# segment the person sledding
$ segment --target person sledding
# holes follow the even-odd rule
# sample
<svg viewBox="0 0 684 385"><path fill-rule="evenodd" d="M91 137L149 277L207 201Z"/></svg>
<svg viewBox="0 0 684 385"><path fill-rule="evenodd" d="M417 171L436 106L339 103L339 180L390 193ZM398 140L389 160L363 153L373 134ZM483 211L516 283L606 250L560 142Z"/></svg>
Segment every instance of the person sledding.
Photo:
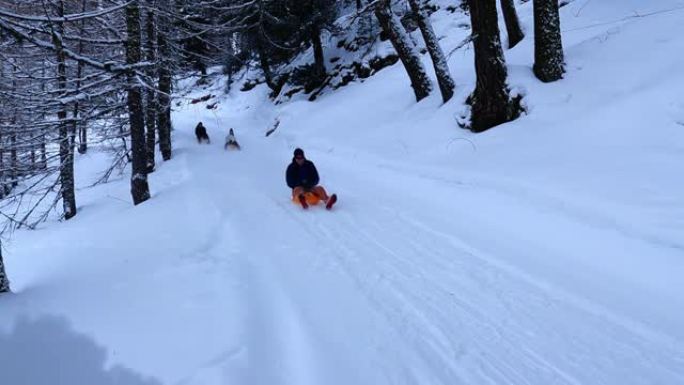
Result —
<svg viewBox="0 0 684 385"><path fill-rule="evenodd" d="M321 200L326 203L326 209L330 210L337 200L337 195L333 194L329 196L324 188L319 185L319 176L316 168L313 162L305 158L303 149L298 148L294 150L294 156L292 162L288 167L286 173L287 184L292 190L293 201L298 202L305 210L311 205L315 205Z"/></svg>

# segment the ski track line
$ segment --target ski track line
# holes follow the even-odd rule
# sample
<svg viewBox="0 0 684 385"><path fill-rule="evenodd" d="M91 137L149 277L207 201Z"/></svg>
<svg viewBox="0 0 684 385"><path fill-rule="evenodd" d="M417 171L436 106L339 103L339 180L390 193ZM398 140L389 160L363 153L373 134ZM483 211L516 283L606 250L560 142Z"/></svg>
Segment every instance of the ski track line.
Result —
<svg viewBox="0 0 684 385"><path fill-rule="evenodd" d="M385 313L389 323L395 325L399 325L398 333L405 336L410 336L415 335L414 339L423 342L433 342L431 348L426 351L421 344L413 347L424 351L425 358L434 361L434 357L450 357L455 354L449 351L445 351L443 346L439 346L438 340L448 340L448 337L428 321L423 312L418 310L413 304L418 302L421 298L413 298L403 297L400 295L401 291L399 287L392 286L391 291L395 293L404 309L396 308L388 308L379 297L371 299L378 308L385 308ZM369 244L374 244L382 250L378 253L362 253L365 255L377 255L384 252L396 257L398 255L380 243L372 239L366 238ZM438 336L437 343L423 338L425 329ZM451 360L448 358L434 368L438 372L440 369L449 368ZM455 369L451 368L444 380L448 382L448 378L453 378L455 374ZM348 237L340 237L331 233L328 233L329 240L338 239L348 239ZM410 317L419 317L417 326L411 323ZM363 292L371 292L368 287L364 287L364 283L360 283ZM342 244L337 246L344 249ZM357 282L363 282L363 280L357 280ZM406 307L410 310L406 312ZM404 271L412 271L408 269Z"/></svg>
<svg viewBox="0 0 684 385"><path fill-rule="evenodd" d="M622 322L616 322L626 329L630 329L630 333L632 333L637 332L632 328L626 327L624 323ZM483 263L489 263L497 260L490 258L481 258ZM594 313L603 318L605 318L605 313L601 311L599 312L592 312L590 313ZM373 190L377 192L374 195L382 196L383 195L381 191L376 191L375 189ZM620 321L624 321L616 317L610 321L613 321L611 322ZM369 215L365 217L375 217L378 215ZM369 201L369 206L374 206L372 205L376 202L370 203ZM422 234L421 232L421 237L425 237L424 231ZM681 351L682 350L678 349L679 351L678 355L681 356ZM400 255L403 253L394 253L394 255ZM364 233L364 231L359 231L359 233ZM614 341L613 342L619 341L619 338ZM424 229L428 226L423 226L423 230ZM373 240L369 240L370 242L375 241ZM639 330L639 332L643 331L644 330ZM373 255L371 254L366 254L369 255ZM470 253L471 255L474 253ZM461 243L463 242L458 242Z"/></svg>
<svg viewBox="0 0 684 385"><path fill-rule="evenodd" d="M576 309L572 306L563 302L557 303L559 299L550 299L543 292L539 293L534 293L541 291L537 288L525 288L520 296L509 296L513 301L510 303L506 303L501 289L496 288L496 281L501 280L504 273L497 271L498 269L491 265L487 268L496 270L493 272L485 272L469 271L467 275L459 277L459 280L452 282L445 287L436 284L431 289L428 284L420 287L419 293L426 291L434 295L439 293L457 297L461 303L461 307L457 313L449 316L442 316L434 310L439 309L438 305L431 309L428 308L423 311L415 311L419 316L415 326L416 332L420 338L416 338L416 342L423 345L426 336L419 331L428 330L435 330L435 328L447 331L451 329L455 319L472 318L470 325L485 329L481 337L474 340L477 341L481 338L485 339L494 335L498 340L496 344L500 350L502 344L507 350L514 351L523 346L520 343L528 337L523 335L518 338L511 339L508 335L510 335L511 330L520 330L524 331L538 329L544 331L543 324L536 324L532 323L527 325L507 325L496 317L498 314L504 320L512 314L502 314L497 312L494 317L488 316L477 311L478 307L478 302L486 300L486 297L492 297L497 299L502 302L501 306L510 313L513 310L529 309L529 306L520 306L521 299L525 299L524 295L530 296L531 294L540 296L532 300L542 304L544 308L550 307L548 305L559 307L568 307L568 312L581 313L576 319L585 319L587 315L580 309ZM566 383L575 383L577 380L569 378L570 376L546 359L541 359L541 355L528 348L526 357L522 357L522 361L530 361L531 368L543 368L558 375L548 379L561 377L566 379ZM473 284L478 285L484 282L487 284L479 287L478 290L483 290L486 294L478 296L476 292L472 292L468 293L463 285L459 288L459 281L474 275L479 278ZM635 353L633 357L624 357L625 359L636 362L649 360L641 351L645 348L641 345L644 341L633 336L634 341L631 350ZM610 346L616 344L621 344L621 340L624 336L619 333L609 333L616 325L607 326L600 328L608 330L598 330L602 336L605 333L610 336L608 341L603 341ZM430 302L429 297L425 298L415 295L411 299L409 294L406 294L397 301L405 303L410 302L414 304L423 304L424 309ZM603 345L592 340L597 336L591 335L586 338L585 347L578 347L585 352L585 356L590 358L596 346ZM437 342L433 345L438 347L439 341L443 341L445 336L460 334L455 329L451 333L447 332L437 333L432 334ZM424 257L420 263L413 266L407 266L403 271L420 271L420 265L428 264L432 260L426 261ZM391 288L397 297L404 287L412 287L411 285L397 284ZM382 253L382 250L386 250L388 246L382 244L376 247L381 249L380 251L363 253L365 255L377 255ZM598 315L590 314L591 318L596 318L595 323L600 326L606 322ZM553 339L563 341L562 335L549 335L541 340ZM444 322L440 325L425 325L428 320L435 320ZM442 351L437 355L449 360L450 352ZM486 291L491 291L492 283L494 286L495 296L489 296ZM395 245L400 244L399 240L393 239L388 244ZM423 245L428 250L429 245L438 243L428 241ZM444 300L441 304L442 307L449 302L449 298L444 296ZM432 252L424 253L424 255L432 255L440 252L433 249ZM509 367L506 379L515 374L515 369L511 374ZM366 239L368 244L378 243L377 240ZM402 253L389 252L389 256L395 256L402 255ZM510 363L505 361L500 363L502 367L508 367ZM503 290L516 286L508 284L503 286ZM457 296L458 292L466 292L468 295ZM425 276L426 273L417 273L413 275ZM367 232L360 229L359 234L366 234ZM520 318L520 314L513 314L517 316L510 319ZM421 278L421 283L425 284L427 281ZM374 288L366 287L366 291L370 291ZM453 341L452 345L457 345L458 341ZM477 258L470 258L478 263ZM482 265L486 266L489 265L485 261ZM551 334L551 329L544 332ZM444 268L441 266L437 266L438 270ZM484 307L491 310L493 306ZM404 279L412 277L404 275ZM331 240L339 236L332 236ZM544 313L548 309L541 309ZM374 214L368 217L376 217ZM358 222L354 224L358 228ZM485 281L489 276L489 282ZM469 252L464 255L471 255ZM400 276L397 273L393 276ZM658 353L658 349L653 353ZM420 235L424 237L425 233ZM510 280L512 278L504 277ZM433 282L439 282L437 279ZM620 332L626 332L626 329ZM632 333L627 331L628 335ZM338 237L343 239L346 237ZM436 270L432 275L436 274ZM676 362L672 364L676 366ZM479 303L481 308L482 303Z"/></svg>
<svg viewBox="0 0 684 385"><path fill-rule="evenodd" d="M437 212L441 210L440 214L427 219L428 222L440 223L442 228L462 228L463 219L459 219L463 213L455 211L446 211L433 200L421 200L421 195L410 189L404 189L405 196L400 199L394 199L394 207L404 201L414 201L423 203L411 206L411 215L420 216L427 210ZM508 204L519 202L516 197L498 193L495 189L479 189L474 185L465 190L462 183L451 182L443 186L429 186L439 188L444 196L455 197L452 199L467 199L472 201L474 197L485 202L493 201L495 207L504 207ZM549 216L553 220L561 220L561 226L571 226L575 229L584 232L583 234L595 237L602 234L596 234L590 231L592 227L587 228L584 222L574 219L552 210L547 212L541 211L530 202L522 206L511 205L515 213L524 209L545 216ZM484 260L492 263L497 262L501 267L505 266L508 270L512 268L495 256L481 252L492 248L487 244L483 244L484 238L478 235L478 239L473 239L463 243L463 237L455 238L450 235L446 236L454 240L458 245L467 249L472 249L476 255L488 255ZM531 247L537 247L536 253L566 253L564 250L539 243L532 243L528 240L521 240L521 244L509 243L507 247L513 247L512 252L517 253L524 252ZM636 332L637 331L654 339L673 340L671 336L665 336L645 325L629 322L629 328ZM374 196L393 197L396 191L402 191L399 186L388 185L374 186ZM646 240L629 237L625 238L623 234L622 240L633 240L633 246L642 247L651 247L660 245ZM421 180L412 174L408 174L403 177L403 184L416 185L415 180ZM468 219L478 221L475 226L488 226L477 215L469 214ZM525 273L530 282L545 283L546 279L542 276L531 277ZM668 257L674 264L679 262L673 259L677 248L666 246L669 250ZM599 231L606 231L605 235L613 236L615 232L609 228L595 227ZM360 180L354 184L367 186L373 180ZM383 180L390 181L397 180L395 171ZM336 165L336 173L348 173L345 168ZM585 298L585 305L598 310L597 304L588 305L589 299ZM482 200L482 191L487 191L492 195ZM628 325L627 319L619 320L624 326ZM387 203L377 199L378 204L387 205ZM565 241L574 239L571 233ZM478 248L472 248L473 244L478 244ZM602 313L607 314L608 310L603 309ZM424 226L424 228L434 228L434 226ZM615 316L613 320L618 321L619 317ZM609 238L614 244L616 239ZM474 232L468 229L470 236ZM358 180L360 175L354 174ZM517 236L521 234L506 234ZM415 210L416 206L422 210ZM505 226L500 229L506 231ZM546 284L547 290L551 287ZM387 207L392 211L392 206ZM465 208L462 204L459 208ZM514 270L520 271L519 269L513 268ZM376 179L378 176L373 174Z"/></svg>

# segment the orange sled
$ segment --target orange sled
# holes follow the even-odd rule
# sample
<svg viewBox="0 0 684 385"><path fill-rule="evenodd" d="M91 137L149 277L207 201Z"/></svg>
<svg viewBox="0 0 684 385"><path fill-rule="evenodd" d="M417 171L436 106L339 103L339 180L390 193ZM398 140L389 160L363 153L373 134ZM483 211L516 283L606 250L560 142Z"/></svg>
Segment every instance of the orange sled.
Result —
<svg viewBox="0 0 684 385"><path fill-rule="evenodd" d="M309 206L316 205L321 201L320 197L314 193L309 191L310 192L305 192L304 194L306 201ZM297 196L292 196L292 201L296 204L300 204L299 200Z"/></svg>

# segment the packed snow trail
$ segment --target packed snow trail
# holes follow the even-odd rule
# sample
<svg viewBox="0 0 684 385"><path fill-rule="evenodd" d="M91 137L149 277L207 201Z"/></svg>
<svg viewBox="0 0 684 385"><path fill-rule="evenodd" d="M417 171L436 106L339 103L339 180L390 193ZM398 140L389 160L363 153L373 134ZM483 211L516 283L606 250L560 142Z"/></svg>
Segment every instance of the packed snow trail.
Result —
<svg viewBox="0 0 684 385"><path fill-rule="evenodd" d="M198 196L211 202L236 231L240 250L234 254L246 267L248 313L245 338L249 378L256 384L371 384L526 383L591 384L684 382L684 352L676 339L663 335L587 299L581 289L577 294L547 282L549 278L518 270L491 252L542 254L551 259L567 245L583 233L608 231L568 218L563 211L539 212L505 191L491 191L491 187L423 180L408 173L398 173L368 162L361 173L349 160L313 150L307 153L318 166L323 186L341 193L341 203L330 213L319 206L306 211L291 203L283 174L292 148L279 139L265 140L256 129L241 136L243 152L223 152L219 146L191 146L187 167ZM476 223L476 216L488 217L487 207L469 212L466 208L487 200L499 210L522 211L545 217L549 225L567 229L566 239L556 243L503 237L495 223ZM625 238L618 241L642 246L639 241ZM456 232L466 224L478 231ZM458 204L444 205L441 200L458 200ZM500 212L504 223L508 212Z"/></svg>
<svg viewBox="0 0 684 385"><path fill-rule="evenodd" d="M573 1L561 8L568 72L564 80L544 85L532 77L533 40L530 36L506 54L511 86L523 93L530 114L475 137L456 128L455 119L474 84L471 49L454 53L449 62L457 84L457 95L445 106L436 94L416 104L400 64L387 68L365 80L323 95L313 103L296 99L277 106L267 99L265 86L217 97L218 111L180 98L174 104L174 158L149 175L153 199L133 208L127 178L78 192L79 215L66 223L51 222L36 232L18 232L4 255L16 295L0 297L0 370L4 382L18 382L29 370L43 376L30 385L71 385L84 382L79 373L89 372L89 382L125 385L474 384L670 385L684 382L684 184L679 176L684 159L684 105L681 100L684 58L671 53L684 51L680 0ZM324 186L341 197L331 213L318 206L305 211L292 203L283 173L298 145L317 164ZM446 11L449 1L437 1L443 8L433 15L436 30L443 31L445 51L467 38L467 16ZM77 157L78 184L88 186L109 163L105 153L91 151ZM221 138L233 126L243 151L223 151ZM202 119L214 144L198 146L192 130ZM196 89L188 98L224 94L220 79L211 89ZM532 32L530 1L519 6L522 23ZM281 124L271 137L263 136L277 118Z"/></svg>

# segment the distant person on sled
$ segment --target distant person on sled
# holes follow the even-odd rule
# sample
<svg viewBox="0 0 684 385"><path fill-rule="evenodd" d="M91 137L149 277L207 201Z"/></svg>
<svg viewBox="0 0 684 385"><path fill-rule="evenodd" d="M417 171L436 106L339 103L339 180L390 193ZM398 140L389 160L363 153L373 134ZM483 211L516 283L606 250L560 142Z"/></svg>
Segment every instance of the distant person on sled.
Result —
<svg viewBox="0 0 684 385"><path fill-rule="evenodd" d="M292 162L288 167L286 173L287 184L292 190L293 201L300 203L302 208L306 209L311 205L315 205L321 200L326 203L326 209L330 210L337 200L336 193L329 196L323 187L318 185L319 181L319 176L314 163L306 159L302 149L298 148L294 150L294 156Z"/></svg>

